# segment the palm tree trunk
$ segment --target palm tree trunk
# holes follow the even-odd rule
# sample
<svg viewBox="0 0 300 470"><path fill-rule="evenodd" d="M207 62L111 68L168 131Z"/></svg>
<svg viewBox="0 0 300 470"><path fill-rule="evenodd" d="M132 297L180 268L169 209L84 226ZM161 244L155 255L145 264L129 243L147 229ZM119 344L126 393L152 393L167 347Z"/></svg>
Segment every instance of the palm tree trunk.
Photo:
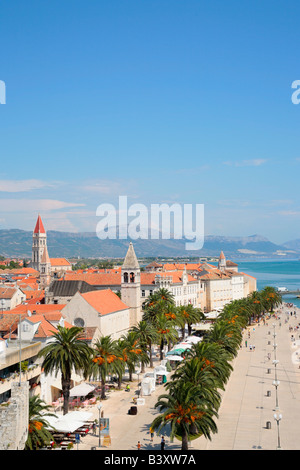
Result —
<svg viewBox="0 0 300 470"><path fill-rule="evenodd" d="M182 426L182 446L181 450L188 450L188 435L185 429Z"/></svg>
<svg viewBox="0 0 300 470"><path fill-rule="evenodd" d="M63 415L67 414L68 412L69 405L70 387L71 382L70 378L66 377L65 378L62 374L62 380L61 378L62 386L62 392L64 400L63 403Z"/></svg>
<svg viewBox="0 0 300 470"><path fill-rule="evenodd" d="M121 390L122 379L122 375L120 374L118 374L118 389Z"/></svg>
<svg viewBox="0 0 300 470"><path fill-rule="evenodd" d="M101 376L101 399L106 399L105 390L105 378L102 374Z"/></svg>
<svg viewBox="0 0 300 470"><path fill-rule="evenodd" d="M150 367L153 368L153 364L152 351L152 343L150 339L149 342L149 355L150 363Z"/></svg>
<svg viewBox="0 0 300 470"><path fill-rule="evenodd" d="M160 345L160 360L163 360L163 353L164 341L162 338Z"/></svg>

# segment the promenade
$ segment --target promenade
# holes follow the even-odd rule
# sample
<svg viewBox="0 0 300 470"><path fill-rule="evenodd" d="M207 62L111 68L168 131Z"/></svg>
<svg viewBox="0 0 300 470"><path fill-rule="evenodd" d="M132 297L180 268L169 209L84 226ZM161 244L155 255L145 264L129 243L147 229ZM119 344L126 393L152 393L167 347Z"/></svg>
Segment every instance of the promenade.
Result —
<svg viewBox="0 0 300 470"><path fill-rule="evenodd" d="M278 311L278 319L273 318L263 324L252 326L245 330L241 348L233 363L234 369L223 393L219 416L217 420L218 433L213 434L211 442L203 437L191 442L190 449L194 451L199 450L274 450L279 446L284 450L300 450L300 330L293 330L300 322L300 309L296 309L297 315L290 315L291 309L284 307ZM108 399L102 402L103 406L104 416L110 419L111 446L98 448L98 437L89 433L78 446L78 450L90 450L92 446L99 450L136 450L139 440L143 450L160 450L160 436L155 436L152 443L150 439L149 428L157 412L154 406L159 395L164 394L164 386L158 386L152 395L145 397L145 405L139 406L137 415L128 415L129 408L133 405L132 399L138 389L137 376L131 387L131 392L113 391L108 395ZM182 447L179 441L170 442L170 437L166 433L166 450L178 450ZM97 406L89 408L95 419L99 416ZM275 413L283 415L278 425L274 418ZM273 381L277 378L280 383L276 391ZM275 358L280 362L276 365L272 362ZM274 348L274 340L278 347ZM290 338L294 335L294 341Z"/></svg>

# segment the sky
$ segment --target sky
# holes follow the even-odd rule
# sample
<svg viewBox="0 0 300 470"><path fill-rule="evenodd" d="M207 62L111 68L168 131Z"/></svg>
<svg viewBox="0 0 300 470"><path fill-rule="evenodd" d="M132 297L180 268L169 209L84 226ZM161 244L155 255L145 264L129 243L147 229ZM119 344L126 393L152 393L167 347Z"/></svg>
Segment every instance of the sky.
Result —
<svg viewBox="0 0 300 470"><path fill-rule="evenodd" d="M0 103L0 229L13 228L32 230L40 212L46 229L78 232L95 231L98 220L96 213L98 205L109 203L118 208L118 197L127 195L129 204L204 204L205 235L244 236L259 234L278 244L300 237L299 171L300 167L300 105L292 102L292 83L300 78L299 42L300 2L292 0L226 0L94 0L8 1L0 0L0 27L1 49L0 79L5 85L5 104Z"/></svg>

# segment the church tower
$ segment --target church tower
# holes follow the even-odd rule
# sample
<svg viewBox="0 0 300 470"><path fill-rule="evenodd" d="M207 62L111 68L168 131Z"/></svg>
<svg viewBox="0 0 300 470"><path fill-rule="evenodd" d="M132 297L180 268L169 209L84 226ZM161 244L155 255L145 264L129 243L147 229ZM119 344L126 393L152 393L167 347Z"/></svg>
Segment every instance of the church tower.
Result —
<svg viewBox="0 0 300 470"><path fill-rule="evenodd" d="M39 214L33 234L32 251L32 258L31 267L41 272L41 262L45 247L47 248L47 236L43 224L43 223L41 218Z"/></svg>
<svg viewBox="0 0 300 470"><path fill-rule="evenodd" d="M218 267L221 272L225 272L226 268L226 259L224 254L222 250L221 252L218 263Z"/></svg>
<svg viewBox="0 0 300 470"><path fill-rule="evenodd" d="M121 298L124 303L129 307L130 311L130 327L137 325L138 322L141 321L141 310L140 269L139 264L131 241L121 270L122 279L121 277Z"/></svg>
<svg viewBox="0 0 300 470"><path fill-rule="evenodd" d="M40 264L40 283L43 288L47 287L50 283L51 279L51 263L46 245L44 249Z"/></svg>

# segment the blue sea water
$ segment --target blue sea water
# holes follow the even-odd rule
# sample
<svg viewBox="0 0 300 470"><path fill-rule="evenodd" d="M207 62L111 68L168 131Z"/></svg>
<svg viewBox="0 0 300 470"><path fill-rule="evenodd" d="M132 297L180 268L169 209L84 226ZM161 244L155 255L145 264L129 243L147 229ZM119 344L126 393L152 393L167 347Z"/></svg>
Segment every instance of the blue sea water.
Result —
<svg viewBox="0 0 300 470"><path fill-rule="evenodd" d="M236 261L238 264L239 271L254 276L257 280L257 289L259 290L266 286L279 287L285 287L289 290L295 290L300 289L300 260L280 260L278 261ZM291 302L300 308L300 300L294 295L284 295L282 299L286 302Z"/></svg>

